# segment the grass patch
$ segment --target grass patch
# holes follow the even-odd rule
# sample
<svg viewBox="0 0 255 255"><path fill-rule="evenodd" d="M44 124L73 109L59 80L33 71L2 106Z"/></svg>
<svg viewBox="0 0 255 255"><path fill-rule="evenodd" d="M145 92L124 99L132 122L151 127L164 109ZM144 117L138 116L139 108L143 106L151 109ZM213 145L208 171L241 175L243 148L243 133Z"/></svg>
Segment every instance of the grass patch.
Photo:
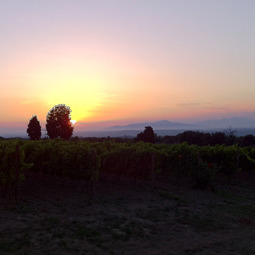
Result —
<svg viewBox="0 0 255 255"><path fill-rule="evenodd" d="M216 194L217 195L224 198L225 199L229 201L238 202L245 200L245 198L238 196L237 196L230 192L226 190L219 190L215 191Z"/></svg>
<svg viewBox="0 0 255 255"><path fill-rule="evenodd" d="M181 203L186 203L186 200L182 197L177 196L169 192L163 190L159 190L158 193L159 196L165 199L177 201Z"/></svg>
<svg viewBox="0 0 255 255"><path fill-rule="evenodd" d="M11 241L0 240L0 252L1 254L5 253L14 252L15 250L14 245L15 244Z"/></svg>
<svg viewBox="0 0 255 255"><path fill-rule="evenodd" d="M255 211L255 206L251 205L237 205L239 206L235 206L227 207L226 210L228 213L234 216L240 217L244 217L254 219Z"/></svg>
<svg viewBox="0 0 255 255"><path fill-rule="evenodd" d="M81 223L77 223L73 225L71 230L72 232L71 236L75 239L82 240L86 239L88 242L96 244L100 244L104 242L102 238L101 237L101 233L98 229L90 227L87 226Z"/></svg>
<svg viewBox="0 0 255 255"><path fill-rule="evenodd" d="M132 221L125 225L125 228L124 226L123 230L129 238L130 237L140 237L144 238L146 236L145 233L144 229L139 222L133 221Z"/></svg>
<svg viewBox="0 0 255 255"><path fill-rule="evenodd" d="M188 225L196 229L196 230L207 231L214 231L218 230L225 229L229 226L228 225L226 222L221 221L213 216L206 216L202 217L201 215L197 214L190 214L186 212L187 213L185 213L177 218L177 222L183 224Z"/></svg>
<svg viewBox="0 0 255 255"><path fill-rule="evenodd" d="M103 220L106 225L110 228L120 228L121 226L121 225L125 224L125 223L127 220L127 218L123 216L114 215L110 215L106 217Z"/></svg>

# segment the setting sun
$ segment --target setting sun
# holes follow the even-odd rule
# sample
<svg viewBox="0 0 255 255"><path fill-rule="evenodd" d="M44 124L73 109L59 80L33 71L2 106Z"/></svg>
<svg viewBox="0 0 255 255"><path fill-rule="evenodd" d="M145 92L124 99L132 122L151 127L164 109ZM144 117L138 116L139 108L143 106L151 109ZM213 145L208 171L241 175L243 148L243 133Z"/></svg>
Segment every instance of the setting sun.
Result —
<svg viewBox="0 0 255 255"><path fill-rule="evenodd" d="M76 120L70 120L70 121L73 126L76 122Z"/></svg>

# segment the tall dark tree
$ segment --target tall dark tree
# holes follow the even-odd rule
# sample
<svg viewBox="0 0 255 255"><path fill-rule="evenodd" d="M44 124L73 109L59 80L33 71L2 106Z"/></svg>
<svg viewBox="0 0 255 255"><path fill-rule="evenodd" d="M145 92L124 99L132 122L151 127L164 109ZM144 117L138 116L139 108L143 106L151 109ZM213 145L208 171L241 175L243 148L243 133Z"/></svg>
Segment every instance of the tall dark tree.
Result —
<svg viewBox="0 0 255 255"><path fill-rule="evenodd" d="M153 128L149 126L148 126L146 127L145 128L145 129L143 133L144 133L144 141L146 142L155 143L155 134Z"/></svg>
<svg viewBox="0 0 255 255"><path fill-rule="evenodd" d="M136 141L140 141L152 143L155 143L155 140L156 136L152 127L148 126L146 126L144 131L138 134L136 138Z"/></svg>
<svg viewBox="0 0 255 255"><path fill-rule="evenodd" d="M32 117L29 122L27 130L28 136L29 136L31 140L39 140L41 137L41 129L40 122L38 120L36 115Z"/></svg>
<svg viewBox="0 0 255 255"><path fill-rule="evenodd" d="M52 139L57 138L69 139L72 136L73 132L73 127L70 121L71 120L70 115L71 111L70 107L67 106L63 104L59 104L59 105L54 106L49 112L46 119L46 127L48 136Z"/></svg>

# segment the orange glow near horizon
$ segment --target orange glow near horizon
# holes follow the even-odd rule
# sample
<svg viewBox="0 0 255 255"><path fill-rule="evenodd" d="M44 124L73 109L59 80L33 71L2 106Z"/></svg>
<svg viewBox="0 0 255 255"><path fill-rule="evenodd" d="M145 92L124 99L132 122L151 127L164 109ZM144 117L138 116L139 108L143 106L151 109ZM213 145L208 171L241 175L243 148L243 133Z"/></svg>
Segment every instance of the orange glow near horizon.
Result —
<svg viewBox="0 0 255 255"><path fill-rule="evenodd" d="M164 120L175 121L183 121L194 118L200 119L221 118L240 115L255 116L255 106L254 51L255 37L250 36L254 33L254 4L247 4L212 1L206 4L196 3L187 3L183 6L183 1L143 1L79 1L74 4L66 0L56 1L40 0L29 3L10 3L6 1L0 11L1 22L0 61L0 126L26 126L32 116L36 115L41 123L45 125L47 113L56 105L63 104L71 108L71 119L77 121L75 127L85 128L87 124L98 125Z"/></svg>

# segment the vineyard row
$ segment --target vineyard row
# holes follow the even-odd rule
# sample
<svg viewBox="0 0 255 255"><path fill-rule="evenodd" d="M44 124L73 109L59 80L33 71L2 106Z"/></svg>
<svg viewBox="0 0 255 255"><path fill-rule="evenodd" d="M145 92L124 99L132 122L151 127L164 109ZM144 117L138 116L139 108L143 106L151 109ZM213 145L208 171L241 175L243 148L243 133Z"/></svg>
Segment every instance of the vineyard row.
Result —
<svg viewBox="0 0 255 255"><path fill-rule="evenodd" d="M107 173L125 176L136 179L147 179L154 178L162 173L174 176L185 176L193 179L198 186L207 186L214 178L219 173L230 177L237 176L240 171L244 171L248 173L253 173L255 166L255 148L250 147L226 146L222 145L208 146L187 145L186 143L171 145L161 144L137 143L119 143L111 141L98 142L78 141L49 140L33 141L10 140L0 141L0 184L3 189L9 186L16 186L20 184L30 172L42 172L54 176L97 181L101 173Z"/></svg>

